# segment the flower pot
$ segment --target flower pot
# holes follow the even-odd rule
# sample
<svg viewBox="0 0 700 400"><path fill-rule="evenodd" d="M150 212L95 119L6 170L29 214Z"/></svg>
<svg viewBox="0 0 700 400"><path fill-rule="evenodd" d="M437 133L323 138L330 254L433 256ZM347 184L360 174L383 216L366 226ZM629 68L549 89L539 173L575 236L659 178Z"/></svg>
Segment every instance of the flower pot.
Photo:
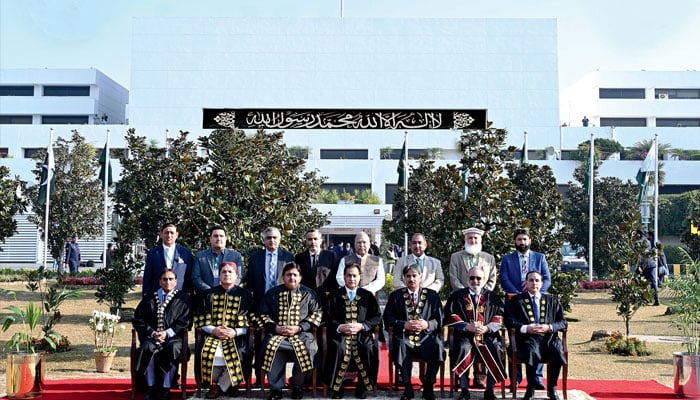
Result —
<svg viewBox="0 0 700 400"><path fill-rule="evenodd" d="M7 355L7 387L6 389L8 398L21 399L28 399L41 397L43 392L44 384L44 353L32 353L14 352Z"/></svg>
<svg viewBox="0 0 700 400"><path fill-rule="evenodd" d="M97 372L104 373L110 371L116 354L116 350L109 352L102 352L96 351L94 352L96 367Z"/></svg>
<svg viewBox="0 0 700 400"><path fill-rule="evenodd" d="M700 355L691 355L684 352L674 352L675 377L674 382L674 392L678 397L693 398L700 398Z"/></svg>

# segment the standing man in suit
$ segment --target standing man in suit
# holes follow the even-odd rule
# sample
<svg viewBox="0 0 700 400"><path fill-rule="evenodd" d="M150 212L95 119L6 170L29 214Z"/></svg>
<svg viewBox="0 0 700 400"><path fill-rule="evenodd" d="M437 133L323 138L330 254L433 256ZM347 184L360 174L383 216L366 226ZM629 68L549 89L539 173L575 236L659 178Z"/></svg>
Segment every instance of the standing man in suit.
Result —
<svg viewBox="0 0 700 400"><path fill-rule="evenodd" d="M241 279L240 277L244 272L243 260L241 254L237 251L225 248L227 243L226 232L224 228L220 226L216 226L210 229L210 249L200 251L195 255L192 273L192 280L198 296L202 295L208 290L220 284L219 279L219 268L222 263L227 262L232 262L236 264L236 274L237 278L236 285L240 284Z"/></svg>
<svg viewBox="0 0 700 400"><path fill-rule="evenodd" d="M334 277L338 267L338 259L333 251L321 249L322 239L321 232L317 229L310 229L305 233L307 250L295 255L294 262L301 267L302 275L302 279L301 284L310 288L316 292L320 302L325 310L327 293L333 292L337 287Z"/></svg>
<svg viewBox="0 0 700 400"><path fill-rule="evenodd" d="M398 289L406 286L402 272L404 267L415 263L421 267L421 287L425 287L434 290L439 293L444 283L444 274L439 259L425 255L425 251L429 244L422 233L414 233L411 239L410 246L413 254L407 255L398 259L394 267L394 288Z"/></svg>
<svg viewBox="0 0 700 400"><path fill-rule="evenodd" d="M464 249L451 255L449 270L450 282L453 291L467 287L469 287L469 270L478 266L482 268L485 274L486 280L484 287L486 290L493 291L495 287L497 279L497 275L495 261L493 255L482 251L482 238L484 231L475 227L471 227L462 231L465 239L465 245Z"/></svg>
<svg viewBox="0 0 700 400"><path fill-rule="evenodd" d="M344 286L344 271L345 265L356 263L361 265L361 287L375 294L384 287L386 278L382 259L377 256L369 255L370 241L369 236L364 232L359 232L355 238L355 252L347 255L341 259L335 276L338 286Z"/></svg>
<svg viewBox="0 0 700 400"><path fill-rule="evenodd" d="M72 276L78 273L81 260L80 248L77 242L78 240L78 235L74 233L71 238L71 241L66 244L65 255L65 264L69 271Z"/></svg>
<svg viewBox="0 0 700 400"><path fill-rule="evenodd" d="M515 337L518 349L518 358L526 364L527 389L523 400L533 400L536 388L536 367L542 362L549 362L550 375L552 379L547 381L547 395L550 400L559 400L556 387L561 367L567 363L563 350L563 346L557 332L567 329L567 322L564 317L562 306L556 297L542 292L543 278L539 271L529 271L526 277L526 291L515 296L506 304L505 317L506 326L515 330Z"/></svg>
<svg viewBox="0 0 700 400"><path fill-rule="evenodd" d="M177 289L183 291L188 294L192 293L192 281L191 276L192 272L193 260L192 251L188 248L175 243L179 236L179 232L176 225L172 223L166 223L161 227L160 236L162 243L149 250L147 254L146 259L143 277L142 296L145 297L159 289L159 277L161 272L166 269L170 269L174 271L177 277Z"/></svg>
<svg viewBox="0 0 700 400"><path fill-rule="evenodd" d="M544 254L530 250L531 242L531 238L527 229L521 228L517 228L514 233L515 248L517 250L504 256L501 263L500 272L501 284L506 292L510 294L517 294L524 291L526 282L525 277L529 271L539 271L543 278L541 290L543 293L547 291L551 285L551 280L549 268Z"/></svg>

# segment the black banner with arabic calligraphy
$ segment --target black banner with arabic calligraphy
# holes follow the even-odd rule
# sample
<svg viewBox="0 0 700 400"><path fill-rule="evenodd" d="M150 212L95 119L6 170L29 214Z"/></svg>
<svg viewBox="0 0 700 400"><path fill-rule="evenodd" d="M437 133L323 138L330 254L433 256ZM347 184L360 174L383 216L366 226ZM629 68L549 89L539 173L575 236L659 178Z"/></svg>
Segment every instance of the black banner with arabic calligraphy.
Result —
<svg viewBox="0 0 700 400"><path fill-rule="evenodd" d="M467 110L365 110L351 109L347 110L337 109L203 109L203 129L223 129L228 128L251 129L407 129L486 129L487 109Z"/></svg>

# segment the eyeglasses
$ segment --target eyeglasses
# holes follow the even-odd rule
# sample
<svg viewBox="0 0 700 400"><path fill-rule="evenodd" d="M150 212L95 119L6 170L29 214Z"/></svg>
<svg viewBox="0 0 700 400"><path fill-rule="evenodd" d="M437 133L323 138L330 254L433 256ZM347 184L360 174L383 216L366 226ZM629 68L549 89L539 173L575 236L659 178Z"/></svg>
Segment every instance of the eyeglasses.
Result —
<svg viewBox="0 0 700 400"><path fill-rule="evenodd" d="M469 280L473 281L474 280L480 280L478 281L482 280L482 277L472 276L471 276L470 275Z"/></svg>

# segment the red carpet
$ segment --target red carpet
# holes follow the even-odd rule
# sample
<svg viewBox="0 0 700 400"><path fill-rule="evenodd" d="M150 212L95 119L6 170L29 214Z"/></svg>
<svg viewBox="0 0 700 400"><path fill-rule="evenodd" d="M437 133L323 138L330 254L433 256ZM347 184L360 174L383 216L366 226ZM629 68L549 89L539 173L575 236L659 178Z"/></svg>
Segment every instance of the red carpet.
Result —
<svg viewBox="0 0 700 400"><path fill-rule="evenodd" d="M96 399L103 400L130 399L130 381L126 379L68 379L46 381L46 386L43 398L47 400L91 400ZM579 380L569 380L569 390L577 389L585 392L597 399L636 400L650 400L675 399L672 389L653 381L625 381L621 380L609 381ZM194 390L194 380L188 380L189 396ZM141 399L144 394L139 394L136 399ZM171 398L176 399L175 393ZM254 397L259 394L254 392ZM510 393L506 394L510 399ZM388 382L381 385L386 386Z"/></svg>

